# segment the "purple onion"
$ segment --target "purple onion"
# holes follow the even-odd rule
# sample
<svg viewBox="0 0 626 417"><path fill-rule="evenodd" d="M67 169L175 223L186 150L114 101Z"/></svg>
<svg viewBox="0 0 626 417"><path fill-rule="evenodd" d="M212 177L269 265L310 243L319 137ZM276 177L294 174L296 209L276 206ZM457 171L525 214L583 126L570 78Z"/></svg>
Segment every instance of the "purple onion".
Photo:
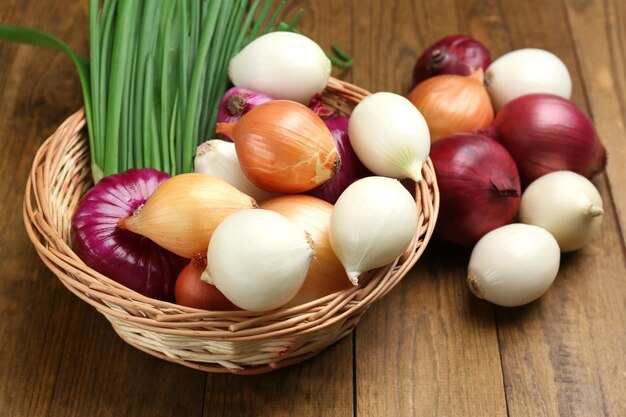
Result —
<svg viewBox="0 0 626 417"><path fill-rule="evenodd" d="M166 301L173 301L176 278L188 261L168 251L143 236L121 229L117 225L119 220L133 214L148 198L160 184L170 178L168 174L152 169L130 169L122 173L109 176L104 178L83 196L73 217L71 230L73 250L90 267L102 274L145 296Z"/></svg>
<svg viewBox="0 0 626 417"><path fill-rule="evenodd" d="M490 54L484 45L475 39L465 35L456 34L448 36L441 39L436 42L423 52L418 59L414 68L414 80L415 84L433 76L444 74L469 75L474 71L481 68L485 71L491 62Z"/></svg>
<svg viewBox="0 0 626 417"><path fill-rule="evenodd" d="M241 117L255 107L263 103L273 100L273 98L265 94L256 92L245 88L233 87L226 91L220 102L218 110L217 122L233 123L241 119Z"/></svg>
<svg viewBox="0 0 626 417"><path fill-rule="evenodd" d="M349 140L348 131L349 118L344 116L336 116L322 118L331 132L341 159L341 165L339 170L335 176L321 185L308 192L308 194L318 197L332 204L334 204L345 189L352 183L361 178L373 175L362 163L358 158L351 145Z"/></svg>

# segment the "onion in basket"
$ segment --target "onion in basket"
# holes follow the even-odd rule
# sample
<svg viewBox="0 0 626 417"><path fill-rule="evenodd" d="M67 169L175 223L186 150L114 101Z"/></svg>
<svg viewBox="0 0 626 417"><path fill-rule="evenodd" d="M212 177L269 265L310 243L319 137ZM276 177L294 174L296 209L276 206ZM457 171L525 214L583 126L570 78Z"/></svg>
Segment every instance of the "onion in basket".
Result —
<svg viewBox="0 0 626 417"><path fill-rule="evenodd" d="M152 169L131 169L119 174L105 177L86 194L79 203L72 220L72 246L77 255L90 267L108 277L143 295L162 300L173 301L176 278L187 262L182 258L162 248L147 238L118 227L118 220L133 214L152 194L157 187L169 178L168 174Z"/></svg>
<svg viewBox="0 0 626 417"><path fill-rule="evenodd" d="M250 209L240 211L226 218L217 228L211 239L207 254L208 269L201 279L214 285L236 306L252 311L266 311L280 307L293 298L302 286L314 255L313 243L308 233L295 223L279 213L262 209Z"/></svg>
<svg viewBox="0 0 626 417"><path fill-rule="evenodd" d="M360 273L386 265L402 254L413 238L417 226L418 218L414 199L398 180L384 177L374 176L360 179L348 187L337 201L330 218L330 242L335 253L342 263L352 283L357 286Z"/></svg>

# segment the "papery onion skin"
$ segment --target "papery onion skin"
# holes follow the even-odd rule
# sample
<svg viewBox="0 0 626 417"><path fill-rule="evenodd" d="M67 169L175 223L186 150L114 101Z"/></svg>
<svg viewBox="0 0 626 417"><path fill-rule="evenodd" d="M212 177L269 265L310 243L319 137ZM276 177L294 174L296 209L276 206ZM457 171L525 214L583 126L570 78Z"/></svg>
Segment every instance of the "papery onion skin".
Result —
<svg viewBox="0 0 626 417"><path fill-rule="evenodd" d="M557 95L566 99L570 99L572 91L572 83L570 74L565 64L554 54L545 50L534 48L525 48L508 52L494 60L485 73L485 86L490 96L495 110L497 111L512 100L523 95L543 93Z"/></svg>
<svg viewBox="0 0 626 417"><path fill-rule="evenodd" d="M489 96L483 85L483 71L479 69L469 76L464 76L448 74L431 77L416 85L407 98L415 105L425 118L430 131L431 141L435 141L443 137L459 133L469 133L490 126L494 119L494 113Z"/></svg>
<svg viewBox="0 0 626 417"><path fill-rule="evenodd" d="M558 96L547 94L532 94L520 97L510 102L502 108L495 118L493 126L500 142L511 154L518 167L523 186L548 173L559 170L570 170L589 178L593 177L604 170L607 160L606 150L600 139L592 122L579 108L570 101Z"/></svg>
<svg viewBox="0 0 626 417"><path fill-rule="evenodd" d="M230 62L228 70L229 77L235 86L243 87L267 94L278 99L294 100L306 105L314 95L323 91L329 79L332 67L330 61L320 46L306 36L292 32L284 31L269 32L246 45Z"/></svg>
<svg viewBox="0 0 626 417"><path fill-rule="evenodd" d="M479 41L469 36L460 34L455 34L443 38L437 41L429 47L421 54L416 63L414 69L414 82L417 84L424 80L433 76L445 74L468 75L481 67L484 72L491 63L491 57L486 47Z"/></svg>
<svg viewBox="0 0 626 417"><path fill-rule="evenodd" d="M119 227L145 236L172 252L189 259L196 255L206 253L212 234L221 221L230 215L240 210L257 207L256 201L220 178L200 173L187 173L174 176L160 185L142 207L137 209L133 214L120 220Z"/></svg>
<svg viewBox="0 0 626 417"><path fill-rule="evenodd" d="M241 119L241 117L255 107L263 103L273 100L271 96L248 89L239 87L233 87L226 91L219 104L218 111L217 122L223 122L230 123L235 122Z"/></svg>
<svg viewBox="0 0 626 417"><path fill-rule="evenodd" d="M315 252L310 238L302 228L284 216L272 211L261 209L241 210L230 216L219 225L212 238L207 253L208 268L202 279L215 285L230 300L240 308L251 311L268 311L282 306L295 296L303 284Z"/></svg>
<svg viewBox="0 0 626 417"><path fill-rule="evenodd" d="M493 230L484 236L474 247L469 261L467 282L470 289L477 297L498 305L506 307L516 307L532 302L544 294L549 288L558 274L560 263L560 253L558 243L550 233L541 227L517 223L513 223Z"/></svg>
<svg viewBox="0 0 626 417"><path fill-rule="evenodd" d="M359 159L375 175L399 179L409 178L416 182L421 181L423 165L428 157L430 146L430 137L429 128L424 118L420 112L407 98L391 92L377 92L364 98L356 105L351 114L349 124L349 137L351 145Z"/></svg>
<svg viewBox="0 0 626 417"><path fill-rule="evenodd" d="M242 170L237 157L234 143L230 141L217 139L213 139L203 143L197 147L194 162L194 172L201 173L218 177L229 183L240 191L248 195L258 202L262 201L275 195L262 189L261 189L251 182Z"/></svg>
<svg viewBox="0 0 626 417"><path fill-rule="evenodd" d="M176 304L198 309L218 311L231 311L240 309L230 302L215 286L201 280L201 276L207 267L206 257L200 256L194 256L186 267L185 266L176 279L175 290L175 300Z"/></svg>
<svg viewBox="0 0 626 417"><path fill-rule="evenodd" d="M327 126L317 114L307 107L294 101L284 100L274 100L258 106L244 116L239 122L231 124L217 123L217 132L228 136L235 144L237 154L242 170L255 185L267 191L279 193L302 193L322 184L334 176L340 168L341 160L332 136Z"/></svg>
<svg viewBox="0 0 626 417"><path fill-rule="evenodd" d="M478 135L454 135L441 139L432 145L430 156L437 176L441 202L435 233L439 238L459 245L470 246L474 244L483 236L490 231L514 221L520 205L521 189L519 174L513 159L502 145L490 138Z"/></svg>
<svg viewBox="0 0 626 417"><path fill-rule="evenodd" d="M341 159L341 165L336 175L325 183L307 192L332 204L334 204L344 190L355 181L361 178L368 176L373 175L363 164L358 158L351 145L348 132L349 120L347 116L337 115L323 118L332 135Z"/></svg>
<svg viewBox="0 0 626 417"><path fill-rule="evenodd" d="M519 216L521 222L542 227L549 231L556 239L562 252L571 252L582 248L588 244L600 231L604 211L601 195L594 185L587 179L579 174L569 171L556 171L542 176L530 184L525 190L521 200Z"/></svg>
<svg viewBox="0 0 626 417"><path fill-rule="evenodd" d="M145 296L165 301L173 301L175 281L178 274L186 264L186 260L162 248L147 238L119 228L117 224L120 219L130 215L147 200L158 186L171 177L167 174L153 169L131 169L121 173L102 178L80 201L72 219L71 234L72 247L76 254L91 268L113 280Z"/></svg>
<svg viewBox="0 0 626 417"><path fill-rule="evenodd" d="M407 248L414 236L418 221L417 211L413 197L398 180L379 176L362 178L350 185L339 198L332 211L329 228L329 235L332 248L344 267L349 278L354 285L358 285L358 278L363 272L386 265L402 254Z"/></svg>
<svg viewBox="0 0 626 417"><path fill-rule="evenodd" d="M341 263L334 253L331 246L328 233L328 227L333 205L321 199L311 196L299 194L275 197L260 204L260 208L274 211L283 215L302 227L310 236L314 243L316 255L311 264L306 278L302 287L293 299L288 302L284 307L297 306L335 292L346 289L352 286Z"/></svg>

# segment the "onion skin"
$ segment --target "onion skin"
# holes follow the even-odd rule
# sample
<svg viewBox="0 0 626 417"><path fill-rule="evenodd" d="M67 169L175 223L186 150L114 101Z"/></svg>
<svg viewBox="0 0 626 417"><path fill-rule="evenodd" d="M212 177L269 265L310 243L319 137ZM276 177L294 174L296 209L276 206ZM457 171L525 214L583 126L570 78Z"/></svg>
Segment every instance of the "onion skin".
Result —
<svg viewBox="0 0 626 417"><path fill-rule="evenodd" d="M490 98L483 84L483 72L481 68L469 76L465 76L446 74L429 78L417 85L410 93L408 98L418 109L424 117L428 125L432 142L449 135L460 133L469 133L490 126L494 119L494 113Z"/></svg>
<svg viewBox="0 0 626 417"><path fill-rule="evenodd" d="M196 256L185 266L178 276L175 286L175 298L177 304L198 309L218 311L227 311L240 310L233 304L213 285L205 282L200 279L207 266L206 257Z"/></svg>
<svg viewBox="0 0 626 417"><path fill-rule="evenodd" d="M334 204L345 189L356 180L364 177L373 175L363 164L358 158L350 143L348 131L349 121L349 117L337 115L323 118L332 135L341 159L341 165L336 175L332 178L320 186L308 192L309 194L322 199L332 204Z"/></svg>
<svg viewBox="0 0 626 417"><path fill-rule="evenodd" d="M335 292L348 288L352 286L341 263L334 253L331 246L328 233L329 223L333 205L316 197L299 194L286 195L270 199L261 204L260 208L274 211L285 216L303 228L310 236L314 243L315 251L315 257L312 261L303 285L297 294L284 307L297 306Z"/></svg>
<svg viewBox="0 0 626 417"><path fill-rule="evenodd" d="M267 191L279 193L301 193L320 185L334 176L340 168L341 160L328 127L314 111L299 103L287 100L274 100L255 107L237 123L217 123L216 133L224 134L234 142L242 170L255 185Z"/></svg>
<svg viewBox="0 0 626 417"><path fill-rule="evenodd" d="M433 144L430 155L437 176L441 201L440 210L435 230L435 234L442 239L463 246L471 246L487 233L499 227L513 222L519 209L521 192L519 175L514 161L504 147L494 140L481 135L452 135Z"/></svg>
<svg viewBox="0 0 626 417"><path fill-rule="evenodd" d="M81 198L72 220L71 233L73 251L90 267L100 273L145 296L166 301L174 301L174 289L176 277L185 265L186 260L162 248L149 239L118 227L118 220L133 214L152 194L159 185L171 177L168 174L147 168L130 170L103 178Z"/></svg>
<svg viewBox="0 0 626 417"><path fill-rule="evenodd" d="M545 174L560 170L569 170L590 178L603 171L607 161L606 149L600 140L591 120L576 106L570 101L558 96L547 94L531 94L514 99L504 106L496 116L493 126L500 142L510 153L517 164L522 182L524 186Z"/></svg>
<svg viewBox="0 0 626 417"><path fill-rule="evenodd" d="M200 173L183 173L169 179L159 186L141 208L129 216L119 220L118 227L145 236L165 248L183 257L190 259L197 255L206 253L212 234L220 223L227 217L240 210L257 207L256 201L225 181L217 177Z"/></svg>
<svg viewBox="0 0 626 417"><path fill-rule="evenodd" d="M265 102L273 100L271 96L253 91L249 89L238 87L233 87L226 91L220 102L218 110L217 122L223 122L230 123L235 122L241 119L241 117L255 107Z"/></svg>
<svg viewBox="0 0 626 417"><path fill-rule="evenodd" d="M491 63L491 57L486 47L481 43L475 39L465 35L459 34L455 34L443 38L439 40L426 49L420 56L415 64L413 76L415 85L426 79L435 76L445 74L468 75L481 67L484 72Z"/></svg>

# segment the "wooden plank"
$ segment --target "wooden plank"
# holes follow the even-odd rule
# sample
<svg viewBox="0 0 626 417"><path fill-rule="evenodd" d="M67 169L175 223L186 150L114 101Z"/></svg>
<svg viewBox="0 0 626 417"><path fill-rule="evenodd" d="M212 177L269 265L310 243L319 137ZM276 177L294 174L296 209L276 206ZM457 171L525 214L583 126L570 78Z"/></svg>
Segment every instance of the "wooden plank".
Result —
<svg viewBox="0 0 626 417"><path fill-rule="evenodd" d="M327 416L348 417L353 415L352 336L347 337L306 362L260 375L244 377L227 374L208 374L204 411L204 417L218 417L295 416L310 417Z"/></svg>
<svg viewBox="0 0 626 417"><path fill-rule="evenodd" d="M70 112L80 106L79 84L69 60L52 51L44 51L1 41L0 47L0 130L2 134L0 152L0 191L4 197L0 206L0 228L4 231L0 242L0 270L2 274L0 289L0 373L0 416L42 416L48 414L67 331L65 320L72 297L40 261L24 231L21 208L26 180L34 153L40 144ZM33 26L69 38L79 39L84 26L74 23L69 16L79 17L76 7L68 16L66 4L44 4L34 1L7 1L0 8L0 23Z"/></svg>
<svg viewBox="0 0 626 417"><path fill-rule="evenodd" d="M602 175L594 180L602 195L607 209L601 234L588 247L573 254L564 255L558 277L550 291L537 302L522 308L497 310L498 328L509 416L535 416L558 415L577 416L624 415L624 393L618 387L623 386L624 374L614 365L625 360L623 317L626 317L625 297L626 285L623 280L626 270L618 223L606 177ZM512 48L537 47L552 51L562 58L570 70L573 80L573 101L586 110L586 81L581 78L579 65L594 65L603 60L599 57L576 56L571 29L562 3L537 0L527 1L501 0L500 5L502 16L507 18ZM603 129L604 121L595 119L598 129Z"/></svg>
<svg viewBox="0 0 626 417"><path fill-rule="evenodd" d="M506 410L497 338L492 307L472 298L465 284L465 274L468 252L432 242L420 261L398 286L366 313L356 332L357 416L418 416L504 415ZM361 3L355 10L355 32L360 35L355 57L365 57L370 66L354 68L354 79L375 91L386 90L404 94L412 87L412 71L416 58L428 45L442 37L469 28L460 24L461 17L470 9L458 8L454 1L434 1L385 3L372 1ZM474 26L483 27L478 15Z"/></svg>
<svg viewBox="0 0 626 417"><path fill-rule="evenodd" d="M164 361L142 352L125 343L118 337L105 318L89 305L74 297L68 304L69 311L66 315L68 332L62 358L57 371L58 375L50 408L50 416L139 416L186 417L201 416L206 373Z"/></svg>
<svg viewBox="0 0 626 417"><path fill-rule="evenodd" d="M626 24L626 4L621 0L601 1L581 1L565 0L567 13L579 62L580 71L585 83L590 113L597 127L599 134L607 148L609 160L606 172L617 213L623 240L626 244L626 164L626 129L624 125L626 114L626 34L624 28Z"/></svg>

